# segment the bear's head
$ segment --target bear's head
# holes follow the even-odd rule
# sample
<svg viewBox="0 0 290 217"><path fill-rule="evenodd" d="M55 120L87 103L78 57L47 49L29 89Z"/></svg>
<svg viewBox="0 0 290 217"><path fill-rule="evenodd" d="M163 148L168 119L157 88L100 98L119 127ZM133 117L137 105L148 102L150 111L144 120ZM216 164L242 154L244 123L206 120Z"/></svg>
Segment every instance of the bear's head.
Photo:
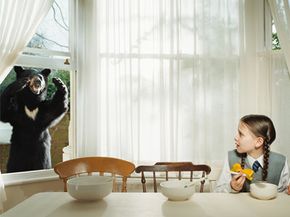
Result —
<svg viewBox="0 0 290 217"><path fill-rule="evenodd" d="M45 100L47 95L47 89L48 77L51 71L50 69L45 69L41 71L37 71L32 69L24 69L20 66L16 66L15 65L14 70L16 73L16 78L17 80L26 79L28 80L27 86L19 93L22 99L26 101L26 103L30 104L30 103L34 104L41 101Z"/></svg>

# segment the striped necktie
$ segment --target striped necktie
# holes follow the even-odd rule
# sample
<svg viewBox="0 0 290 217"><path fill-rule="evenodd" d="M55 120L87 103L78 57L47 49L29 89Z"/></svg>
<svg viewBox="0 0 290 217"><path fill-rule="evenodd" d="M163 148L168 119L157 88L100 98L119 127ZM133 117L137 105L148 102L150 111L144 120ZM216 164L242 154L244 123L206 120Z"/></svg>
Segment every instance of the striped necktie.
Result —
<svg viewBox="0 0 290 217"><path fill-rule="evenodd" d="M258 172L259 167L261 167L260 163L256 160L252 166L252 168L256 174L257 170Z"/></svg>

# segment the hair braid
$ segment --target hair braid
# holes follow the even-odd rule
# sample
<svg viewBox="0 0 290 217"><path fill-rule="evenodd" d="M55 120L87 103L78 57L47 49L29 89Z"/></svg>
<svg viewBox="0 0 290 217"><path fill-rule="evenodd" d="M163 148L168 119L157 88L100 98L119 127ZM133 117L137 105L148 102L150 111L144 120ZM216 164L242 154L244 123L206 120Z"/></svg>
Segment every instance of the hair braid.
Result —
<svg viewBox="0 0 290 217"><path fill-rule="evenodd" d="M243 170L245 166L245 162L246 154L242 154L241 157L241 166Z"/></svg>
<svg viewBox="0 0 290 217"><path fill-rule="evenodd" d="M264 153L263 161L262 180L266 181L268 175L269 161L270 149L270 145L272 144L276 137L276 133L274 125L272 121L269 117L262 115L247 115L243 117L242 117L240 121L243 122L256 137L260 137L264 139L263 146L263 155Z"/></svg>
<svg viewBox="0 0 290 217"><path fill-rule="evenodd" d="M268 173L269 158L270 146L265 140L264 147L264 153L263 162L264 166L263 164L262 179L264 181L266 181Z"/></svg>

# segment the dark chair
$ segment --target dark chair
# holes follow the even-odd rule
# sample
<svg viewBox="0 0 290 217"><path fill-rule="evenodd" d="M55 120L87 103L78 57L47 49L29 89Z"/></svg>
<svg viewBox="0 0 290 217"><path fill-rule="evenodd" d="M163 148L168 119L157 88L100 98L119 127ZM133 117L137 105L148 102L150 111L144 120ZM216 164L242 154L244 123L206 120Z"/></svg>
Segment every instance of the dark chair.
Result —
<svg viewBox="0 0 290 217"><path fill-rule="evenodd" d="M66 183L69 178L82 175L92 175L92 173L97 172L101 175L104 175L104 173L108 173L112 175L113 179L113 191L117 191L116 175L120 175L122 178L122 187L121 191L126 193L127 189L126 187L127 185L127 179L135 169L135 165L131 162L116 158L108 157L84 157L82 158L78 158L58 163L54 166L54 170L64 182L64 191L67 191Z"/></svg>
<svg viewBox="0 0 290 217"><path fill-rule="evenodd" d="M190 176L189 175L189 180L193 182L193 173L196 172L200 172L202 173L201 177L200 192L203 192L204 188L206 174L207 175L210 173L211 169L208 165L200 164L192 164L192 162L158 162L154 165L142 165L138 166L135 170L136 173L141 173L141 180L143 191L143 192L147 192L146 187L146 182L145 173L148 174L153 174L152 178L153 182L154 192L157 192L157 182L156 173L165 173L165 180L168 181L169 179L169 172L178 172L178 179L181 180L182 178L182 174L188 172Z"/></svg>

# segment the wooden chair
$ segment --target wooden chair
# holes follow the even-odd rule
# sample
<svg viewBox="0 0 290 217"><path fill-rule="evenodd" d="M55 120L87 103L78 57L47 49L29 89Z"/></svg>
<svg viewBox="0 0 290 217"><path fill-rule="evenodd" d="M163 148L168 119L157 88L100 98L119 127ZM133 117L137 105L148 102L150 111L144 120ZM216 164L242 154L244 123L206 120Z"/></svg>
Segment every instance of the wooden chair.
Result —
<svg viewBox="0 0 290 217"><path fill-rule="evenodd" d="M156 174L157 172L161 173L165 173L165 178L167 182L169 178L168 172L178 172L178 179L181 180L182 178L182 173L189 172L190 176L188 180L193 181L193 173L196 172L202 172L200 188L200 192L203 192L204 188L205 180L205 176L209 174L211 170L211 168L207 165L201 164L195 165L191 163L193 162L158 162L154 165L144 165L138 166L135 170L136 173L141 173L141 180L143 191L144 192L146 192L146 182L145 173L149 173L153 174L153 178L152 176L153 182L154 192L157 192L157 183Z"/></svg>
<svg viewBox="0 0 290 217"><path fill-rule="evenodd" d="M106 173L110 174L113 178L113 191L117 191L116 175L120 175L122 178L122 187L121 191L126 193L127 189L127 179L134 170L136 166L131 162L116 158L108 157L84 157L82 158L78 158L58 163L54 166L54 170L59 176L59 178L63 180L64 184L64 191L67 191L67 187L66 183L69 178L82 175L92 175L92 173L98 173L99 175L103 175Z"/></svg>

